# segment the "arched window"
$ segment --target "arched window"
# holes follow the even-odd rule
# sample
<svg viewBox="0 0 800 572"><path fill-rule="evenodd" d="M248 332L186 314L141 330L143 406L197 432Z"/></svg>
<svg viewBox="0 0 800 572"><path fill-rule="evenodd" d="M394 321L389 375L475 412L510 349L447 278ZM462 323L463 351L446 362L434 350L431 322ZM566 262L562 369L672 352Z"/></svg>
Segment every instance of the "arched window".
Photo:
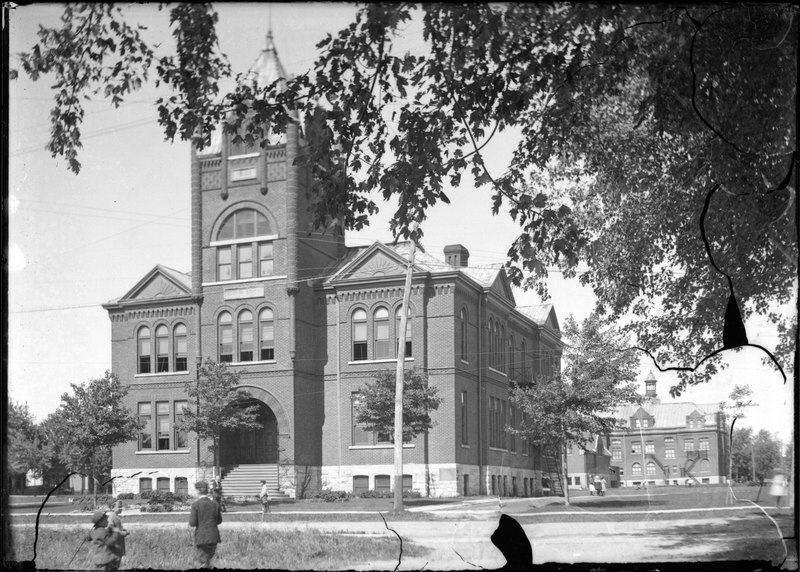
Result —
<svg viewBox="0 0 800 572"><path fill-rule="evenodd" d="M488 328L488 350L489 356L488 362L490 367L494 367L494 327L492 319L490 317Z"/></svg>
<svg viewBox="0 0 800 572"><path fill-rule="evenodd" d="M219 362L233 362L233 339L232 318L230 312L223 312L218 319L218 326Z"/></svg>
<svg viewBox="0 0 800 572"><path fill-rule="evenodd" d="M367 313L362 309L358 309L352 313L352 325L353 361L360 361L367 360Z"/></svg>
<svg viewBox="0 0 800 572"><path fill-rule="evenodd" d="M633 463L631 467L631 475L634 476L641 476L642 474L642 467L640 463Z"/></svg>
<svg viewBox="0 0 800 572"><path fill-rule="evenodd" d="M405 358L412 357L412 348L413 350L412 337L413 333L412 326L412 319L410 307L407 312L406 334L405 351ZM396 328L397 336L395 345L396 351L399 347L399 337L401 330L401 307L398 307L396 311Z"/></svg>
<svg viewBox="0 0 800 572"><path fill-rule="evenodd" d="M495 369L500 370L501 366L500 355L501 350L500 335L500 327L499 323L497 323L495 329L494 351L495 357L494 355Z"/></svg>
<svg viewBox="0 0 800 572"><path fill-rule="evenodd" d="M254 355L253 317L252 313L248 310L244 310L239 315L238 333L239 353L239 361L244 362L253 361Z"/></svg>
<svg viewBox="0 0 800 572"><path fill-rule="evenodd" d="M656 473L656 466L654 462L648 462L646 466L646 471L647 477L655 477Z"/></svg>
<svg viewBox="0 0 800 572"><path fill-rule="evenodd" d="M392 357L389 327L390 325L388 308L381 307L375 310L373 317L374 347L374 359L383 359Z"/></svg>
<svg viewBox="0 0 800 572"><path fill-rule="evenodd" d="M232 280L241 280L272 275L274 270L273 265L273 257L272 230L268 220L263 214L253 209L240 209L229 215L223 222L212 245L217 247L217 279L221 281Z"/></svg>
<svg viewBox="0 0 800 572"><path fill-rule="evenodd" d="M143 374L151 373L151 330L146 326L139 329L137 336L138 373Z"/></svg>
<svg viewBox="0 0 800 572"><path fill-rule="evenodd" d="M504 372L506 371L506 358L507 344L505 328L503 325L500 330L500 337L499 344L498 348L500 353L500 370Z"/></svg>
<svg viewBox="0 0 800 572"><path fill-rule="evenodd" d="M273 310L266 308L260 311L259 318L260 346L260 359L264 361L275 360L274 351L274 321Z"/></svg>
<svg viewBox="0 0 800 572"><path fill-rule="evenodd" d="M188 361L187 357L188 353L187 340L187 327L183 324L177 324L173 330L174 340L173 344L175 371L188 371Z"/></svg>
<svg viewBox="0 0 800 572"><path fill-rule="evenodd" d="M155 331L156 337L156 356L157 372L169 372L169 353L168 346L169 338L167 326L162 324L157 327Z"/></svg>
<svg viewBox="0 0 800 572"><path fill-rule="evenodd" d="M467 361L467 315L466 310L462 307L460 314L460 359Z"/></svg>

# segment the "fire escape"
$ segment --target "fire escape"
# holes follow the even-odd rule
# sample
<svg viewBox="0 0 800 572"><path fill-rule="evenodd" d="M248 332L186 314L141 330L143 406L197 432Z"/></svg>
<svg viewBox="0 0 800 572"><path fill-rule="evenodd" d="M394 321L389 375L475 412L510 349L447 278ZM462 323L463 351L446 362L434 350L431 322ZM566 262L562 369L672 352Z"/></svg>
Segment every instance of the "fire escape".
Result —
<svg viewBox="0 0 800 572"><path fill-rule="evenodd" d="M681 476L690 478L695 484L700 485L701 483L694 475L691 471L699 460L708 460L708 451L686 451L686 459L682 468L681 469Z"/></svg>

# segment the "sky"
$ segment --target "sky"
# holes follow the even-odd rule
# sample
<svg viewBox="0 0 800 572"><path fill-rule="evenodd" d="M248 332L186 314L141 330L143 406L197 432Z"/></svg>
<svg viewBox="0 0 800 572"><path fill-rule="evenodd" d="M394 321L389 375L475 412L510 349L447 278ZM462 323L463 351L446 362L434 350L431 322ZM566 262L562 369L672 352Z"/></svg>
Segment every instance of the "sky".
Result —
<svg viewBox="0 0 800 572"><path fill-rule="evenodd" d="M157 263L185 272L190 270L190 149L187 142L166 142L156 122L155 98L162 93L150 84L132 95L117 110L104 100L86 102L79 176L68 170L64 161L51 158L44 148L49 136L48 117L52 99L48 77L33 83L23 73L9 85L9 384L9 399L27 404L39 421L55 410L71 383L78 384L100 376L111 366L110 321L101 304L126 292ZM349 24L356 8L348 4L217 3L219 42L235 72L245 72L261 51L270 23L280 59L289 74L301 73L314 63L316 42ZM447 193L452 204L433 207L423 225L423 248L441 258L444 245L461 243L468 248L472 267L502 263L519 229L505 213L492 217L490 191L473 187L467 172L460 187ZM784 384L778 373L761 363L761 355L750 347L727 358L731 366L710 383L688 389L679 400L713 404L725 399L734 384L748 384L755 392L755 406L738 425L769 429L788 441L793 421L791 382ZM20 60L13 54L32 48L39 25L56 25L64 6L57 3L17 7L10 13L10 66L17 67ZM570 314L580 321L590 313L595 300L591 290L552 271L550 278L551 301L561 322ZM168 10L158 11L156 4L121 5L130 19L146 26L144 38L169 49ZM392 240L387 221L393 209L387 204L364 231L347 233L347 245L354 246ZM513 130L493 139L483 152L489 169L499 173L508 162L515 144ZM748 322L749 341L773 348L776 334L764 321ZM398 44L418 55L425 51L418 21L408 24ZM658 380L658 392L663 402L670 402L667 389L676 381L673 375L660 372L643 357L640 380L652 369ZM534 292L513 291L518 307L542 303Z"/></svg>

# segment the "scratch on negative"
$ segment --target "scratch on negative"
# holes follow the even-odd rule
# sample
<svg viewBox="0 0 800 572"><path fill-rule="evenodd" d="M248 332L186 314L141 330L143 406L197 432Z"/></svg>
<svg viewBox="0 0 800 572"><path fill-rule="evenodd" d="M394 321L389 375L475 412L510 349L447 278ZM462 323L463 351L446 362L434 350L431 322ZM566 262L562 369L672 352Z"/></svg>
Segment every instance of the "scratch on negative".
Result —
<svg viewBox="0 0 800 572"><path fill-rule="evenodd" d="M394 570L396 572L400 565L402 560L403 546L403 540L401 536L394 529L389 527L388 524L380 511L379 513L384 523L386 528L394 533L398 538L400 542L400 552L398 558L398 563Z"/></svg>
<svg viewBox="0 0 800 572"><path fill-rule="evenodd" d="M462 561L473 566L480 568L485 570L486 568L478 564L475 564L471 562L465 560L461 554L454 548L451 549L459 556L459 557Z"/></svg>

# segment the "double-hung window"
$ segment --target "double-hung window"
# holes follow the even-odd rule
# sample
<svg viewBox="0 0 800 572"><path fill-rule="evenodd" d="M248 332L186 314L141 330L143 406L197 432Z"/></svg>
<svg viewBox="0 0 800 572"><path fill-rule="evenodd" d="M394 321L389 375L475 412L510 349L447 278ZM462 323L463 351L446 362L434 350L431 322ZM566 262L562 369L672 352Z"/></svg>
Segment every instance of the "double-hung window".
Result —
<svg viewBox="0 0 800 572"><path fill-rule="evenodd" d="M467 446L468 442L468 409L467 392L462 390L461 395L461 443Z"/></svg>
<svg viewBox="0 0 800 572"><path fill-rule="evenodd" d="M138 373L143 374L151 373L151 337L150 328L146 327L142 327L138 330L137 337L138 369Z"/></svg>
<svg viewBox="0 0 800 572"><path fill-rule="evenodd" d="M374 359L386 359L392 357L392 350L390 338L390 326L389 313L388 309L384 307L380 307L373 313L374 347Z"/></svg>
<svg viewBox="0 0 800 572"><path fill-rule="evenodd" d="M231 213L223 222L212 245L216 247L217 259L217 281L242 280L271 276L274 272L274 260L273 241L276 237L272 232L269 222L263 214L254 209L244 208Z"/></svg>
<svg viewBox="0 0 800 572"><path fill-rule="evenodd" d="M174 337L173 342L174 351L175 371L188 371L188 363L187 356L188 352L187 341L187 329L185 324L177 324L174 329Z"/></svg>
<svg viewBox="0 0 800 572"><path fill-rule="evenodd" d="M175 401L174 404L175 426L175 449L184 449L188 448L188 433L180 428L180 423L184 418L185 411L188 407L188 401Z"/></svg>
<svg viewBox="0 0 800 572"><path fill-rule="evenodd" d="M647 440L645 444L645 453L655 454L655 448L654 441L650 440Z"/></svg>
<svg viewBox="0 0 800 572"><path fill-rule="evenodd" d="M157 424L157 450L166 450L170 449L170 413L169 402L156 402Z"/></svg>
<svg viewBox="0 0 800 572"><path fill-rule="evenodd" d="M141 426L139 434L139 450L148 450L152 449L152 408L151 403L147 402L138 403L138 415Z"/></svg>
<svg viewBox="0 0 800 572"><path fill-rule="evenodd" d="M238 332L239 354L239 361L244 362L253 361L254 357L254 347L253 324L252 312L245 310L239 314L239 328Z"/></svg>
<svg viewBox="0 0 800 572"><path fill-rule="evenodd" d="M233 361L233 331L232 318L230 312L223 312L218 319L218 340L219 348L218 353L220 362L227 362L229 363Z"/></svg>
<svg viewBox="0 0 800 572"><path fill-rule="evenodd" d="M169 372L169 338L167 326L162 324L157 327L155 331L156 335L156 362L157 372Z"/></svg>
<svg viewBox="0 0 800 572"><path fill-rule="evenodd" d="M353 361L362 361L368 359L367 350L367 314L363 309L359 309L352 313L352 325Z"/></svg>
<svg viewBox="0 0 800 572"><path fill-rule="evenodd" d="M640 454L641 452L641 446L642 446L640 441L635 441L633 442L632 443L632 453L635 454Z"/></svg>
<svg viewBox="0 0 800 572"><path fill-rule="evenodd" d="M263 361L275 360L274 345L274 318L273 311L269 308L263 308L259 314L260 348L260 359Z"/></svg>
<svg viewBox="0 0 800 572"><path fill-rule="evenodd" d="M406 332L405 341L405 358L412 357L412 321L411 312L410 308L407 312ZM395 347L395 351L399 350L399 339L401 331L401 322L402 316L400 307L398 307L396 311L396 331L397 333Z"/></svg>

